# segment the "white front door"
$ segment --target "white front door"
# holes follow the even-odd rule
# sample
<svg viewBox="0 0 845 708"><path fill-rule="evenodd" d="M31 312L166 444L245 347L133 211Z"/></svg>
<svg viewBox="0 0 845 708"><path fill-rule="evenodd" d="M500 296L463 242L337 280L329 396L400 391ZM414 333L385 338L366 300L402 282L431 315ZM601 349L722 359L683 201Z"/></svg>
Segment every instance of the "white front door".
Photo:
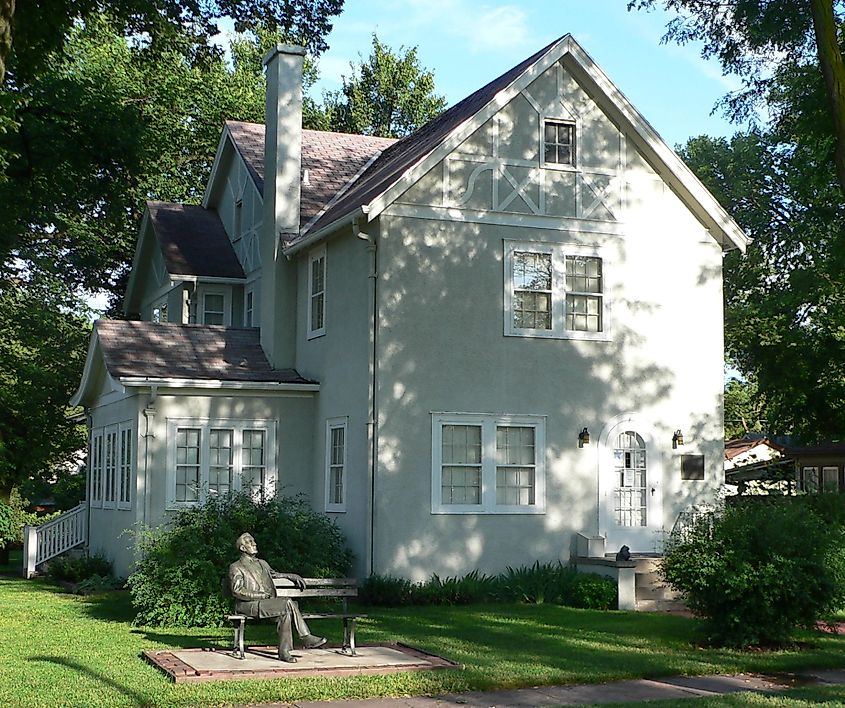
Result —
<svg viewBox="0 0 845 708"><path fill-rule="evenodd" d="M662 551L662 466L651 435L633 419L627 418L607 428L600 441L599 490L599 533L607 538L607 553L614 553L626 544L632 552L650 553Z"/></svg>

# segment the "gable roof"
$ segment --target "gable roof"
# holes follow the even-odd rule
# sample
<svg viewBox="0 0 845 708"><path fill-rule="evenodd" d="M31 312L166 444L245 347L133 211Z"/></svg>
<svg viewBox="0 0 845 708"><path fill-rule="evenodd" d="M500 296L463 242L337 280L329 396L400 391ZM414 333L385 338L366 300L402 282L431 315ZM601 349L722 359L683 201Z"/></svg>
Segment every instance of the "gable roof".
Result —
<svg viewBox="0 0 845 708"><path fill-rule="evenodd" d="M301 185L300 226L305 227L348 187L358 174L364 168L384 150L397 142L395 139L309 130L305 129L302 136L302 160L303 180ZM263 194L264 180L264 125L237 121L227 121L225 126L259 193ZM307 169L308 174L307 181L304 174Z"/></svg>
<svg viewBox="0 0 845 708"><path fill-rule="evenodd" d="M731 440L725 443L725 459L729 461L742 454L750 451L756 447L760 446L767 447L778 453L783 453L786 449L766 436L759 438L743 438Z"/></svg>
<svg viewBox="0 0 845 708"><path fill-rule="evenodd" d="M735 248L745 251L748 239L740 227L647 121L570 35L564 35L460 102L417 131L387 148L323 214L286 247L288 255L318 240L358 215L365 214L368 221L374 219L405 190L480 126L543 71L561 60L621 130L630 135L658 173L702 222L726 251Z"/></svg>
<svg viewBox="0 0 845 708"><path fill-rule="evenodd" d="M216 212L199 206L148 201L147 205L151 225L162 253L168 273L172 275L184 275L201 277L244 278L245 274L231 244L228 236Z"/></svg>

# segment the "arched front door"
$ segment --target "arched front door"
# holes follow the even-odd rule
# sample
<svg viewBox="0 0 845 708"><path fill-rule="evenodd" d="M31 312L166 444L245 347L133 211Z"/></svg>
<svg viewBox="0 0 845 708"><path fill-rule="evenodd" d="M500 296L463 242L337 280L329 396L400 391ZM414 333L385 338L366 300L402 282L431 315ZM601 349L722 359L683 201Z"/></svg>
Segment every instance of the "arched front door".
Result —
<svg viewBox="0 0 845 708"><path fill-rule="evenodd" d="M661 550L663 521L662 516L662 466L659 453L655 450L649 430L630 417L625 417L606 428L600 441L599 490L599 532L607 538L607 552L615 552L623 545L628 545L632 552L655 552Z"/></svg>

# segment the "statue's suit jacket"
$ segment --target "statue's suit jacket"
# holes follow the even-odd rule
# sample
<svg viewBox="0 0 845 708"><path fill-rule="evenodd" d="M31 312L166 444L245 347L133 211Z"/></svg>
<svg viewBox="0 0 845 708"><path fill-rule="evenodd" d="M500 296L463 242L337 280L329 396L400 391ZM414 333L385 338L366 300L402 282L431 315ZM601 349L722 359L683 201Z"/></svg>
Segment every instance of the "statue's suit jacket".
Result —
<svg viewBox="0 0 845 708"><path fill-rule="evenodd" d="M285 598L276 598L276 592L273 580L274 573L266 561L262 559L253 559L243 558L229 565L229 582L231 591L236 601L236 611L254 617L267 617L278 616L284 613Z"/></svg>

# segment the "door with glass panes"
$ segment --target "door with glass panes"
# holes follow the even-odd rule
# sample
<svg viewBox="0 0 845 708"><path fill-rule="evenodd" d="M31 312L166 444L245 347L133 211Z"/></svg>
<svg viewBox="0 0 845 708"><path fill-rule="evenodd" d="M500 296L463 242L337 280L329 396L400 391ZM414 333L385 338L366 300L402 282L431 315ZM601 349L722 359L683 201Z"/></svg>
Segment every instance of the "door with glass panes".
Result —
<svg viewBox="0 0 845 708"><path fill-rule="evenodd" d="M602 467L600 474L600 534L607 537L607 551L616 553L622 545L628 545L632 552L653 552L660 551L662 523L662 496L657 455L647 442L648 438L635 427L629 423L614 427L603 440Z"/></svg>

